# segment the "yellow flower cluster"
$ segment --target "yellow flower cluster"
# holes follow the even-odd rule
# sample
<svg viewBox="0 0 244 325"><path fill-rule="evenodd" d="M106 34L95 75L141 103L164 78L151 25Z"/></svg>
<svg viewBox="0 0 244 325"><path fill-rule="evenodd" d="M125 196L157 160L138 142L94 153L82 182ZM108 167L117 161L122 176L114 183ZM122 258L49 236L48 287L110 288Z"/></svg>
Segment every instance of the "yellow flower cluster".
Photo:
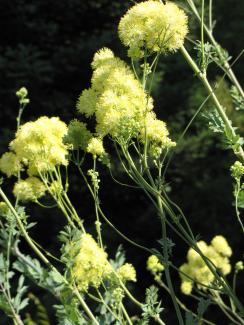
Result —
<svg viewBox="0 0 244 325"><path fill-rule="evenodd" d="M45 195L46 189L44 184L36 177L28 177L27 179L16 182L14 186L13 193L17 199L18 198L21 201L35 201L41 197Z"/></svg>
<svg viewBox="0 0 244 325"><path fill-rule="evenodd" d="M160 262L157 256L156 255L152 255L148 258L147 263L147 269L154 275L156 275L160 273L164 270L164 267Z"/></svg>
<svg viewBox="0 0 244 325"><path fill-rule="evenodd" d="M115 57L111 49L103 48L95 54L92 64L93 69L92 84L91 88L83 91L79 98L77 105L78 111L88 117L95 115L96 119L96 130L98 137L102 138L106 135L109 135L116 139L127 141L136 136L141 142L145 141L146 134L151 144L162 149L170 147L175 144L168 138L168 131L164 122L157 119L154 113L152 113L153 106L153 102L151 97L147 95L139 81L135 78L133 73L129 67L121 60ZM97 155L102 154L102 146L98 151L98 139L95 138L90 140L87 151Z"/></svg>
<svg viewBox="0 0 244 325"><path fill-rule="evenodd" d="M175 142L171 141L169 137L168 138L169 133L167 128L165 122L158 120L153 112L149 112L146 116L145 120L145 124L143 128L141 129L140 136L141 141L144 143L146 138L150 141L151 147L150 145L150 149L152 156L158 156L161 154L161 150L165 148L169 148L175 146L176 144Z"/></svg>
<svg viewBox="0 0 244 325"><path fill-rule="evenodd" d="M92 154L94 157L99 156L101 156L105 154L105 151L103 145L102 139L93 137L88 142L87 148L86 150L87 152Z"/></svg>
<svg viewBox="0 0 244 325"><path fill-rule="evenodd" d="M136 281L136 271L133 265L129 263L126 263L119 268L118 267L117 273L119 277L120 277L123 282L130 281Z"/></svg>
<svg viewBox="0 0 244 325"><path fill-rule="evenodd" d="M180 271L185 274L180 273L182 281L181 286L181 290L184 294L189 295L193 288L194 281L198 282L197 287L203 290L207 288L205 286L211 285L214 282L215 278L214 276L207 266L204 261L196 251L190 248L187 254L187 258L188 262L184 264L180 267ZM220 271L224 275L228 275L231 271L231 267L230 263L229 258L232 254L232 251L226 240L223 236L219 235L213 238L210 245L208 245L203 241L199 241L197 244L198 247L202 252ZM204 286L200 285L203 284Z"/></svg>
<svg viewBox="0 0 244 325"><path fill-rule="evenodd" d="M102 137L108 134L115 138L120 132L120 126L124 119L128 119L138 121L148 111L152 109L152 99L147 96L138 80L135 78L133 73L127 65L123 61L118 58L116 58L111 50L107 48L103 48L95 54L92 64L93 69L92 84L91 88L83 91L78 101L77 106L78 111L88 117L94 114L97 122L96 129L98 135Z"/></svg>
<svg viewBox="0 0 244 325"><path fill-rule="evenodd" d="M67 131L67 125L57 117L50 118L43 116L33 122L28 122L21 126L19 130L17 131L15 139L10 143L10 147L17 157L19 161L23 162L24 165L28 166L28 175L38 175L38 173L52 170L57 165L67 165L68 161L66 157L68 153L67 146L63 144L63 138Z"/></svg>
<svg viewBox="0 0 244 325"><path fill-rule="evenodd" d="M186 35L188 31L188 20L183 10L179 9L176 4L168 1L166 5L159 1L148 0L137 4L130 8L127 12L121 19L119 25L119 36L123 44L129 47L128 55L134 58L139 58L143 56L145 49L148 53L159 52L170 52L175 51L182 46Z"/></svg>
<svg viewBox="0 0 244 325"><path fill-rule="evenodd" d="M0 159L0 171L8 176L8 177L13 176L17 176L18 173L21 169L21 164L19 158L12 152L5 152Z"/></svg>
<svg viewBox="0 0 244 325"><path fill-rule="evenodd" d="M86 233L81 236L79 253L77 255L74 260L74 264L72 270L72 274L77 284L78 288L82 291L87 291L90 286L99 287L104 277L106 277L111 271L111 267L107 259L107 255L105 251L101 248L98 245L91 235Z"/></svg>
<svg viewBox="0 0 244 325"><path fill-rule="evenodd" d="M27 172L30 177L24 180L20 180L15 184L13 192L16 197L22 201L35 201L45 194L45 187L39 178L33 176L40 176L40 173L53 171L56 165L68 165L68 160L67 158L69 145L63 143L63 139L67 132L67 125L57 117L51 118L44 116L33 122L27 122L20 127L16 133L15 138L10 144L11 151L3 154L0 160L0 171L4 173L9 177L18 175L18 172L27 168Z"/></svg>

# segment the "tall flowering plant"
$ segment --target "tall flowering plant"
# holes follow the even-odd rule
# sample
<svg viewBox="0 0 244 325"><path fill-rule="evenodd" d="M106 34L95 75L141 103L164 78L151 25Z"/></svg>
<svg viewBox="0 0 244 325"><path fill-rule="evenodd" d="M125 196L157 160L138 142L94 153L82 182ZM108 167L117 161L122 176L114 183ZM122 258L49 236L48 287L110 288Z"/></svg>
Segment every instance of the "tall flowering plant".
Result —
<svg viewBox="0 0 244 325"><path fill-rule="evenodd" d="M151 0L134 4L120 20L118 28L119 37L128 50L131 66L117 57L111 49L103 48L96 52L91 64L93 71L90 88L82 91L77 102L78 119L72 120L68 126L57 117L42 116L35 121L21 124L21 118L24 108L29 102L27 89L23 88L17 92L20 105L16 134L9 146L9 151L3 154L0 160L0 171L8 177L16 177L13 192L16 199L13 203L5 194L3 185L0 189L2 200L0 204L1 224L1 243L3 250L0 256L0 308L17 324L33 324L30 314L23 319L23 311L31 298L26 296L25 278L30 278L39 286L49 291L59 303L55 307L58 324L149 324L150 319L159 324L166 322L158 289L162 288L170 296L175 312L175 318L179 324L215 324L204 315L210 303L221 310L226 318L234 324L244 324L244 308L235 292L237 275L243 268L243 261L238 261L233 268L230 261L232 250L227 240L220 234L216 234L209 245L194 234L187 217L179 206L171 200L167 190L167 168L173 156L177 142L171 139L166 123L156 117L151 90L159 59L179 50L188 64L205 88L216 106L209 115L210 127L223 135L237 160L230 169L235 183L235 202L237 219L243 231L240 209L243 190L242 179L244 172L244 155L242 147L243 139L238 135L207 78L208 65L210 61L216 62L233 83L233 100L242 106L244 102L243 91L230 66L223 50L213 37L212 14L207 25L204 18L205 4L202 0L200 14L193 0L186 0L189 9L199 21L201 30L201 39L195 43L200 59L196 63L184 46L188 31L188 19L186 13L174 3ZM102 181L98 169L98 163L104 164L113 176L113 160L116 159L134 186L143 192L160 219L161 237L159 248L149 248L139 244L125 235L112 224L102 208L99 192ZM154 278L155 285L147 289L144 303L137 300L128 288L127 282L136 282L137 276L134 266L126 261L124 252L119 249L114 259L109 258L102 234L102 222L107 223L110 227L131 244L148 253L147 268ZM29 200L45 208L59 208L68 222L59 235L62 245L59 256L53 256L31 238L31 224L25 212L25 205ZM85 224L69 198L69 164L74 164L87 187L94 202L96 238L87 232ZM179 265L174 260L172 252L173 243L168 237L169 228L189 247L185 264ZM172 272L178 272L181 283L181 292L199 301L197 311L190 309L178 298L172 278ZM24 239L29 244L35 256L26 255L19 249L19 242ZM131 316L125 305L127 298L135 305L135 311ZM14 274L18 279L18 289L11 288L11 280ZM87 171L84 162L89 154L93 165ZM203 106L201 105L185 130L183 136ZM41 320L49 324L48 316L44 310ZM87 126L92 117L96 126L91 130ZM110 140L113 150L103 145ZM230 273L234 279L232 285L228 280ZM206 35L211 43L204 43ZM53 203L47 205L45 198ZM209 13L212 5L210 0Z"/></svg>

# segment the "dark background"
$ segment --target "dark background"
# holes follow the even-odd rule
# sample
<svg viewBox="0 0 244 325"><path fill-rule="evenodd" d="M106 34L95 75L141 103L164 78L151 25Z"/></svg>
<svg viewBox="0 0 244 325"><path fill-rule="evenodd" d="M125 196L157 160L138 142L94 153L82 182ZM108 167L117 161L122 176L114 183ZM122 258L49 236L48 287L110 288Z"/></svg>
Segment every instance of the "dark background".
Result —
<svg viewBox="0 0 244 325"><path fill-rule="evenodd" d="M110 47L118 56L126 59L126 51L120 43L117 34L117 25L120 17L132 3L130 1L86 0L66 0L62 1L38 0L32 1L22 0L0 1L0 154L5 152L15 130L18 104L15 94L16 90L22 86L27 87L31 103L26 109L22 122L35 119L42 115L57 116L68 123L71 119L76 117L75 103L82 89L89 87L91 74L90 63L95 51L104 46ZM171 196L183 209L195 233L200 235L208 242L218 233L226 237L234 251L232 259L233 264L242 257L241 232L236 220L232 203L233 199L233 188L229 168L234 161L233 153L223 150L220 138L207 130L207 122L203 117L199 116L178 149L169 170L167 180L171 188ZM157 115L167 122L172 137L175 141L205 97L204 91L179 53L167 57L162 57L153 91ZM160 235L157 215L141 191L124 188L112 181L106 169L101 167L100 172L102 176L101 195L103 208L110 220L123 232L138 243L155 248ZM227 49L234 60L242 49L244 34L244 2L240 0L214 0L214 16L216 20L215 37ZM65 224L62 215L56 210L41 210L33 205L29 205L27 210L38 224L33 231L33 237L53 253L58 254L59 244L55 237ZM127 253L127 260L135 265L138 272L138 282L134 289L137 297L143 301L145 288L154 282L145 269L147 254L134 248L116 234L104 224L103 229L104 239L111 257L121 242ZM92 233L94 218L91 198L75 169L71 167L70 182L72 186L70 196L75 206L85 220L85 224ZM227 79L218 91L223 103L242 133L244 126L242 113L236 114L228 92L229 83ZM172 258L177 267L184 262L187 249L173 233L168 236L176 243ZM170 300L166 293L162 292L162 304L165 308L163 317L168 325L176 323ZM32 292L45 304L54 325L53 311L49 308L50 298L41 290L31 287ZM242 85L244 80L244 61L241 57L233 67ZM215 320L217 324L229 324L211 307L209 319ZM199 38L199 32L195 19L191 17L191 37ZM210 66L209 77L213 84L222 72ZM126 180L119 166L114 163L114 169L117 179ZM174 274L174 285L179 288L180 283L178 275ZM9 191L13 182L7 179L5 189ZM191 301L176 291L187 304L191 305ZM239 279L238 292L243 286L243 280ZM6 320L0 319L0 324L9 324ZM139 312L131 307L131 314Z"/></svg>

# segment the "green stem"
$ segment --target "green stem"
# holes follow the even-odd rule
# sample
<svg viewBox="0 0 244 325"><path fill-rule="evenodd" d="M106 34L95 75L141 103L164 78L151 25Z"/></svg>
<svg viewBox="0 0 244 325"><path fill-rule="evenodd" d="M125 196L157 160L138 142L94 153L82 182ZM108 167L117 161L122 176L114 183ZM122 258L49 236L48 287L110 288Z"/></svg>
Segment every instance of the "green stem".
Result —
<svg viewBox="0 0 244 325"><path fill-rule="evenodd" d="M19 216L14 208L0 187L0 194L4 200L15 217L19 228L23 236L30 247L42 261L46 264L49 269L55 272L56 272L62 277L65 284L69 286L69 284L67 281L59 272L49 261L36 246L32 241L27 232ZM94 324L99 325L98 321L96 319L76 288L73 291L74 293L78 299L82 307L88 316L94 323Z"/></svg>
<svg viewBox="0 0 244 325"><path fill-rule="evenodd" d="M209 39L212 43L213 44L218 55L221 61L222 59L224 66L228 76L233 83L239 91L244 100L244 92L234 73L229 64L223 56L222 52L220 47L216 41L212 33L212 30L209 30L205 24L204 23L204 27L206 34L207 34ZM188 4L199 21L200 22L201 22L201 18L195 5L193 0L186 0Z"/></svg>
<svg viewBox="0 0 244 325"><path fill-rule="evenodd" d="M203 84L206 89L211 96L212 99L216 106L216 108L224 124L225 124L226 130L228 130L233 137L236 137L236 133L222 106L219 101L214 92L206 77L201 71L196 64L187 51L184 46L181 46L181 51L186 60L192 69ZM234 150L235 155L243 162L244 162L244 153L242 148L241 145L238 145L238 148Z"/></svg>
<svg viewBox="0 0 244 325"><path fill-rule="evenodd" d="M209 29L212 34L213 29L213 25L212 12L213 12L212 7L212 0L209 0Z"/></svg>
<svg viewBox="0 0 244 325"><path fill-rule="evenodd" d="M215 292L212 292L214 301L217 303L220 308L229 319L234 323L238 325L243 324L244 324L244 320L238 315L234 312L227 306L225 304L218 293L218 292L213 291Z"/></svg>
<svg viewBox="0 0 244 325"><path fill-rule="evenodd" d="M12 304L11 300L5 290L2 284L0 283L1 290L7 301L12 313L11 317L13 320L14 324L19 325L24 325L24 324L21 319L19 315L16 312Z"/></svg>
<svg viewBox="0 0 244 325"><path fill-rule="evenodd" d="M178 304L181 308L187 312L189 312L193 314L193 315L197 317L198 315L196 314L185 306L179 299L176 295L176 300ZM155 279L155 280L159 285L160 286L164 289L170 294L170 290L169 289L164 282L160 279ZM205 322L204 323L211 325L216 325L216 324L204 318L199 319Z"/></svg>
<svg viewBox="0 0 244 325"><path fill-rule="evenodd" d="M158 205L161 217L162 229L162 236L164 245L163 246L163 250L165 262L165 274L168 287L169 287L170 293L171 298L176 312L179 323L179 324L184 325L184 323L179 306L176 300L176 297L172 283L170 274L169 269L168 260L169 256L168 255L167 238L166 225L165 218L163 210L161 198L158 195Z"/></svg>
<svg viewBox="0 0 244 325"><path fill-rule="evenodd" d="M124 314L127 321L129 325L133 325L133 324L125 308L123 304L121 302L121 307L123 314Z"/></svg>
<svg viewBox="0 0 244 325"><path fill-rule="evenodd" d="M204 0L202 0L202 4L201 17L201 50L202 60L201 64L202 68L202 71L204 75L206 74L206 70L205 57L205 52L204 35L204 12L205 8L204 7L205 3Z"/></svg>
<svg viewBox="0 0 244 325"><path fill-rule="evenodd" d="M240 225L243 233L244 233L244 226L241 220L240 216L240 212L238 206L238 199L241 188L240 185L240 180L237 180L237 182L235 190L235 209L237 218Z"/></svg>

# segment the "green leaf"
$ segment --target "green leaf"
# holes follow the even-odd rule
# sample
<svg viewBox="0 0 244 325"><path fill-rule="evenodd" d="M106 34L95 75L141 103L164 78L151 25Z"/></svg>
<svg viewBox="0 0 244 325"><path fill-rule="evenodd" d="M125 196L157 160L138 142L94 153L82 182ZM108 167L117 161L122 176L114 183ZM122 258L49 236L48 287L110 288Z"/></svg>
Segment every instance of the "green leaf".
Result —
<svg viewBox="0 0 244 325"><path fill-rule="evenodd" d="M212 302L208 299L204 300L206 299L201 298L198 304L197 311L199 319L201 319L203 315L204 314L211 303Z"/></svg>

